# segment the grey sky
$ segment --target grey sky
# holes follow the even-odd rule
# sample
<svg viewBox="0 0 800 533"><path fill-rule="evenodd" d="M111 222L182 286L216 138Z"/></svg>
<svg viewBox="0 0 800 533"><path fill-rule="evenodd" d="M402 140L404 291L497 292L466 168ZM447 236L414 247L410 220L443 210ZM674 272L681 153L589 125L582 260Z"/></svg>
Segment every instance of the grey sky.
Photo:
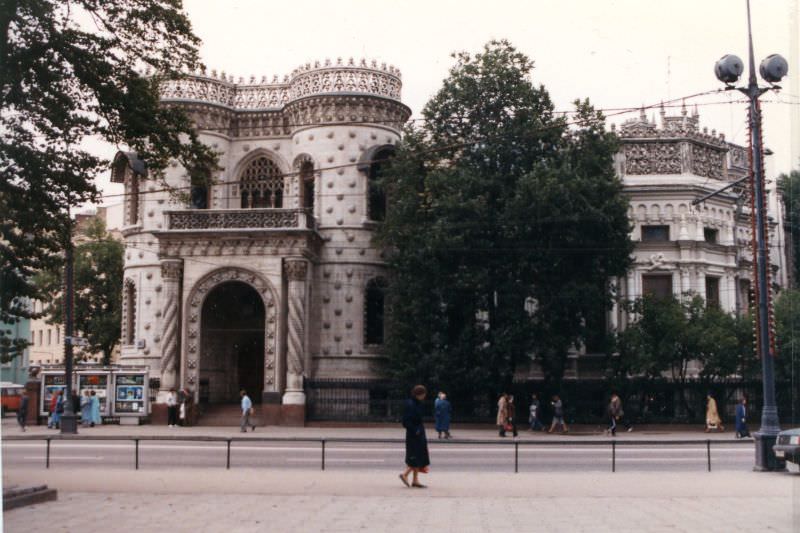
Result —
<svg viewBox="0 0 800 533"><path fill-rule="evenodd" d="M460 50L477 51L491 38L506 38L535 61L534 82L546 85L558 109L571 109L571 100L587 97L599 108L640 106L722 87L713 74L713 63L726 52L746 58L746 17L744 0L578 0L542 1L407 0L403 2L356 0L319 1L311 0L276 1L256 0L183 0L197 35L203 40L202 57L207 66L237 76L287 74L302 63L327 58L373 58L399 67L403 74L403 100L417 116L429 97L437 90L453 61L449 53ZM790 59L790 11L792 0L752 0L756 62L773 52ZM701 125L723 132L730 141L746 144L745 105L724 103L740 98L739 93L729 92L689 100L687 104L700 104ZM789 111L800 106L800 94L790 94L788 81L781 96L765 95L765 100L784 100L797 104L765 103L765 143L775 151L774 170L789 171ZM104 177L101 186L109 193L121 192ZM797 77L800 65L790 64L790 72ZM609 120L616 123L635 115L627 115Z"/></svg>

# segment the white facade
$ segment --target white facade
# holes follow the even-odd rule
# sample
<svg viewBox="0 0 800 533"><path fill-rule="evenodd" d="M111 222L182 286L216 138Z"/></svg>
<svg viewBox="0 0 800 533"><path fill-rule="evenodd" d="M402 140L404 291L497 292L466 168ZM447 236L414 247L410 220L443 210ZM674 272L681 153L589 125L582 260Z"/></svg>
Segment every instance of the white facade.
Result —
<svg viewBox="0 0 800 533"><path fill-rule="evenodd" d="M657 292L667 290L677 297L687 294L696 294L713 301L727 312L745 313L751 304L752 250L751 207L747 180L694 206L693 202L750 174L747 148L726 142L723 135L700 127L697 112L689 115L684 107L680 116L668 117L662 108L660 126L644 116L624 123L620 129L621 149L614 161L630 202L631 238L636 243L633 266L624 279L618 280L619 293L626 299L633 300L650 291ZM772 266L772 282L778 286L786 285L786 265L782 205L774 183L769 183L767 205L770 218L770 251ZM615 309L611 316L611 327L625 327L626 315L621 309ZM767 162L767 176L773 176Z"/></svg>
<svg viewBox="0 0 800 533"><path fill-rule="evenodd" d="M190 388L199 400L234 401L253 372L263 373L260 389L249 393L269 404L304 405L303 378L373 377L381 346L368 343L364 319L367 287L384 276L383 260L371 241L376 218L382 210L380 195L370 202L370 180L381 160L392 150L411 111L400 102L400 74L394 67L350 63L328 63L302 66L282 81L237 83L223 75L197 73L162 88L163 102L184 107L199 127L201 140L219 152L220 167L209 190L191 189L185 170L176 162L166 169L165 182L186 195L170 196L156 176L139 176L135 154L119 154L114 166L113 179L125 183L127 195L124 234L126 243L122 363L149 365L152 378L159 378L162 392L174 386ZM235 333L211 302L224 297L217 287L246 291L240 283L258 292L257 313L263 308L263 344L246 332ZM258 369L242 359L244 334L258 350ZM225 351L238 350L239 365L223 361Z"/></svg>

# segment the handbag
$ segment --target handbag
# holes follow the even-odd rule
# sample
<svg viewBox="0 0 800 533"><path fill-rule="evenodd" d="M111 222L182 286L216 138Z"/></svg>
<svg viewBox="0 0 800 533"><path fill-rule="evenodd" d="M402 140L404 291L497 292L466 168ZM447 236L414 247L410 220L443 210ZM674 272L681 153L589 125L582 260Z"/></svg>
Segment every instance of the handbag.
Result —
<svg viewBox="0 0 800 533"><path fill-rule="evenodd" d="M504 431L511 431L513 430L513 426L510 421L510 419L506 421L503 426Z"/></svg>

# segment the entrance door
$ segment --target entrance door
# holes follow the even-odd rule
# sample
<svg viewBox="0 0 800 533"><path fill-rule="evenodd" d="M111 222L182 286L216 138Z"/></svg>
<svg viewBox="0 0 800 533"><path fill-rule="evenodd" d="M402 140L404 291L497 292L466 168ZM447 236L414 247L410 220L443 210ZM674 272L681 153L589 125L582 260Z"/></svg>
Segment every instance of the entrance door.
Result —
<svg viewBox="0 0 800 533"><path fill-rule="evenodd" d="M233 403L239 400L239 390L245 389L253 402L261 401L264 379L264 341L265 311L262 299L256 290L247 284L239 281L231 281L220 284L210 291L203 304L201 324L201 338L200 383L207 392L207 402L212 403Z"/></svg>

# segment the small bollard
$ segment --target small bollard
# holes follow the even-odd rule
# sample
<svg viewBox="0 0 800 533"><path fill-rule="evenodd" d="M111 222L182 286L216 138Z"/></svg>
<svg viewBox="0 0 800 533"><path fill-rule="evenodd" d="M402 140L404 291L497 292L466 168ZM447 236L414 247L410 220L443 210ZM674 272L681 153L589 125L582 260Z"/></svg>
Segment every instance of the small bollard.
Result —
<svg viewBox="0 0 800 533"><path fill-rule="evenodd" d="M227 440L227 456L226 469L230 469L231 449L231 440L229 437Z"/></svg>
<svg viewBox="0 0 800 533"><path fill-rule="evenodd" d="M519 463L519 443L520 442L516 441L514 442L515 448L515 473L518 473L519 469L518 467Z"/></svg>
<svg viewBox="0 0 800 533"><path fill-rule="evenodd" d="M707 471L711 473L711 441L709 438L707 441Z"/></svg>
<svg viewBox="0 0 800 533"><path fill-rule="evenodd" d="M615 464L616 466L616 441L612 439L612 473L616 471Z"/></svg>
<svg viewBox="0 0 800 533"><path fill-rule="evenodd" d="M50 465L50 451L51 439L47 437L46 442L46 468L49 469Z"/></svg>
<svg viewBox="0 0 800 533"><path fill-rule="evenodd" d="M324 471L325 469L325 453L326 443L325 438L321 439L321 470Z"/></svg>
<svg viewBox="0 0 800 533"><path fill-rule="evenodd" d="M134 439L135 441L135 469L138 470L139 468L139 439Z"/></svg>

